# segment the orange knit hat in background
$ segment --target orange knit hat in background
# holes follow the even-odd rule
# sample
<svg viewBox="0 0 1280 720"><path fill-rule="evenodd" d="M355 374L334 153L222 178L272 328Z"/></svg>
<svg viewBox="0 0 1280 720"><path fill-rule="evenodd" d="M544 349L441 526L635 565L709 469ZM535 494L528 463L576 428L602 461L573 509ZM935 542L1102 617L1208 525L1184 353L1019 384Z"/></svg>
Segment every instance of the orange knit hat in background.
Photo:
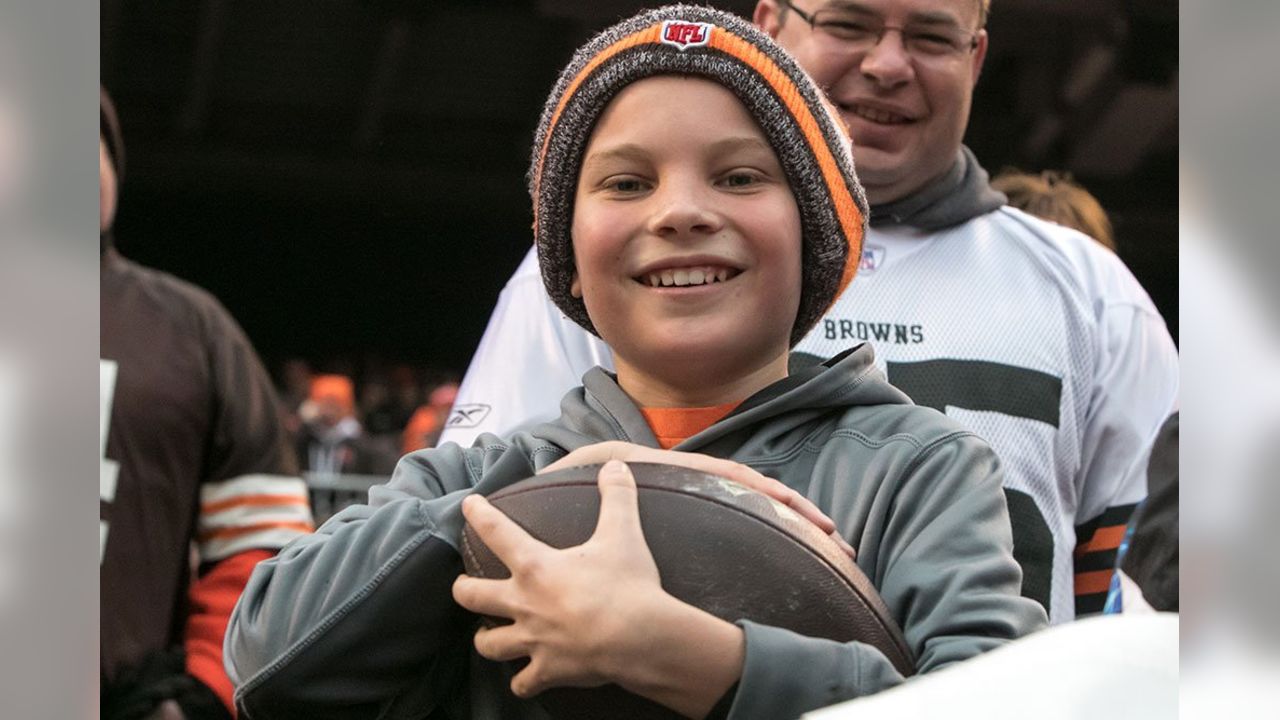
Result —
<svg viewBox="0 0 1280 720"><path fill-rule="evenodd" d="M317 375L312 379L310 388L309 399L314 402L331 401L335 403L348 414L353 414L355 409L354 385L350 378L343 375L332 374L328 375Z"/></svg>

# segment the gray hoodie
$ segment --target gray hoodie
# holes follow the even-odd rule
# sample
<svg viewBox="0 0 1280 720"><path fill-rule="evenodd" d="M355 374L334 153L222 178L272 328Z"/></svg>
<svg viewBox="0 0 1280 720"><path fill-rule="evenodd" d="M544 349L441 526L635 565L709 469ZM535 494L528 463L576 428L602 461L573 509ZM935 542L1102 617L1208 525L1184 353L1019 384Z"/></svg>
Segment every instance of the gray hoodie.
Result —
<svg viewBox="0 0 1280 720"><path fill-rule="evenodd" d="M371 489L368 505L350 507L256 568L232 616L225 643L225 659L242 710L251 718L391 717L544 718L539 705L512 697L503 666L480 658L470 647L475 619L451 600L451 583L463 569L457 550L462 527L461 500L472 491L486 495L531 475L575 449L609 439L658 446L638 408L607 373L597 368L563 399L561 418L506 440L485 434L469 449L451 444L405 456L387 485ZM818 366L806 368L750 397L730 415L675 447L743 462L803 493L832 517L903 630L923 673L986 651L1045 625L1044 609L1021 595L997 458L987 444L937 411L915 406L874 367L871 347L864 345ZM745 665L729 718L776 720L896 685L904 678L871 646L807 637L741 620L746 639Z"/></svg>

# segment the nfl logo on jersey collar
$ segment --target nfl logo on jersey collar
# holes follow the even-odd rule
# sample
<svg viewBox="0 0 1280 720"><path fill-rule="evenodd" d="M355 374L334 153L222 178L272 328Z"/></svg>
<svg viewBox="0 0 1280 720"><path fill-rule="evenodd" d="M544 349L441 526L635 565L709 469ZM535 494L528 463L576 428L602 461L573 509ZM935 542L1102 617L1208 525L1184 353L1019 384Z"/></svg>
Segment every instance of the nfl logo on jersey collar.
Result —
<svg viewBox="0 0 1280 720"><path fill-rule="evenodd" d="M887 251L884 246L876 245L866 245L863 250L859 267L860 272L869 273L876 271L884 262Z"/></svg>
<svg viewBox="0 0 1280 720"><path fill-rule="evenodd" d="M709 23L691 22L679 20L669 20L663 22L660 37L663 44L671 45L683 51L690 47L702 46L708 44L715 26Z"/></svg>

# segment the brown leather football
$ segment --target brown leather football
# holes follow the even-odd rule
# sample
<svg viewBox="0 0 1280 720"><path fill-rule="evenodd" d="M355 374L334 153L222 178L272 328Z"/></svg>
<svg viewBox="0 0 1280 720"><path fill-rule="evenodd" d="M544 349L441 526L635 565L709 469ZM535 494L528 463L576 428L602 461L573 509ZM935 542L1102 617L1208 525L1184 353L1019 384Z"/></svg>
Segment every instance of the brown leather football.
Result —
<svg viewBox="0 0 1280 720"><path fill-rule="evenodd" d="M638 487L638 504L644 533L667 593L730 622L742 619L842 642L858 641L878 648L904 676L914 674L914 660L900 630L870 581L829 536L787 507L729 480L683 467L643 463L629 463ZM489 496L488 500L536 538L558 549L586 543L594 531L599 512L598 465L570 468L521 481ZM670 710L612 685L593 689L557 688L537 696L549 714L561 720L596 718L677 718ZM509 572L467 525L462 536L462 553L466 572L475 577L506 578ZM486 618L486 623L506 623L506 619ZM513 675L523 663L509 667Z"/></svg>

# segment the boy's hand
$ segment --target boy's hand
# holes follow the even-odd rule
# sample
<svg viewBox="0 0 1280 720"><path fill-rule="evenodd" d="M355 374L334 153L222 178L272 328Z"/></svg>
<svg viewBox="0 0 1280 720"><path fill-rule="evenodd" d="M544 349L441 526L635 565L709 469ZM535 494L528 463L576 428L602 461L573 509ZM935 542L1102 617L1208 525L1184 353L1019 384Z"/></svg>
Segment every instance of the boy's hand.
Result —
<svg viewBox="0 0 1280 720"><path fill-rule="evenodd" d="M615 461L606 465L599 474L600 512L594 535L582 545L557 551L535 539L478 494L467 497L462 511L481 539L511 571L511 579L497 580L460 576L452 588L455 601L472 612L513 619L513 624L478 630L474 643L479 654L496 662L528 657L531 662L512 679L511 690L519 697L528 698L548 688L561 686L590 687L616 681L630 659L643 652L645 620L674 600L662 590L658 571L640 527L635 481L623 463Z"/></svg>
<svg viewBox="0 0 1280 720"><path fill-rule="evenodd" d="M720 476L762 493L787 506L816 525L827 534L852 558L856 558L856 552L836 531L835 522L808 499L779 481L765 476L744 464L702 454L652 448L620 441L607 441L580 448L542 469L539 474L571 467L604 463L610 460L667 464L680 466Z"/></svg>

